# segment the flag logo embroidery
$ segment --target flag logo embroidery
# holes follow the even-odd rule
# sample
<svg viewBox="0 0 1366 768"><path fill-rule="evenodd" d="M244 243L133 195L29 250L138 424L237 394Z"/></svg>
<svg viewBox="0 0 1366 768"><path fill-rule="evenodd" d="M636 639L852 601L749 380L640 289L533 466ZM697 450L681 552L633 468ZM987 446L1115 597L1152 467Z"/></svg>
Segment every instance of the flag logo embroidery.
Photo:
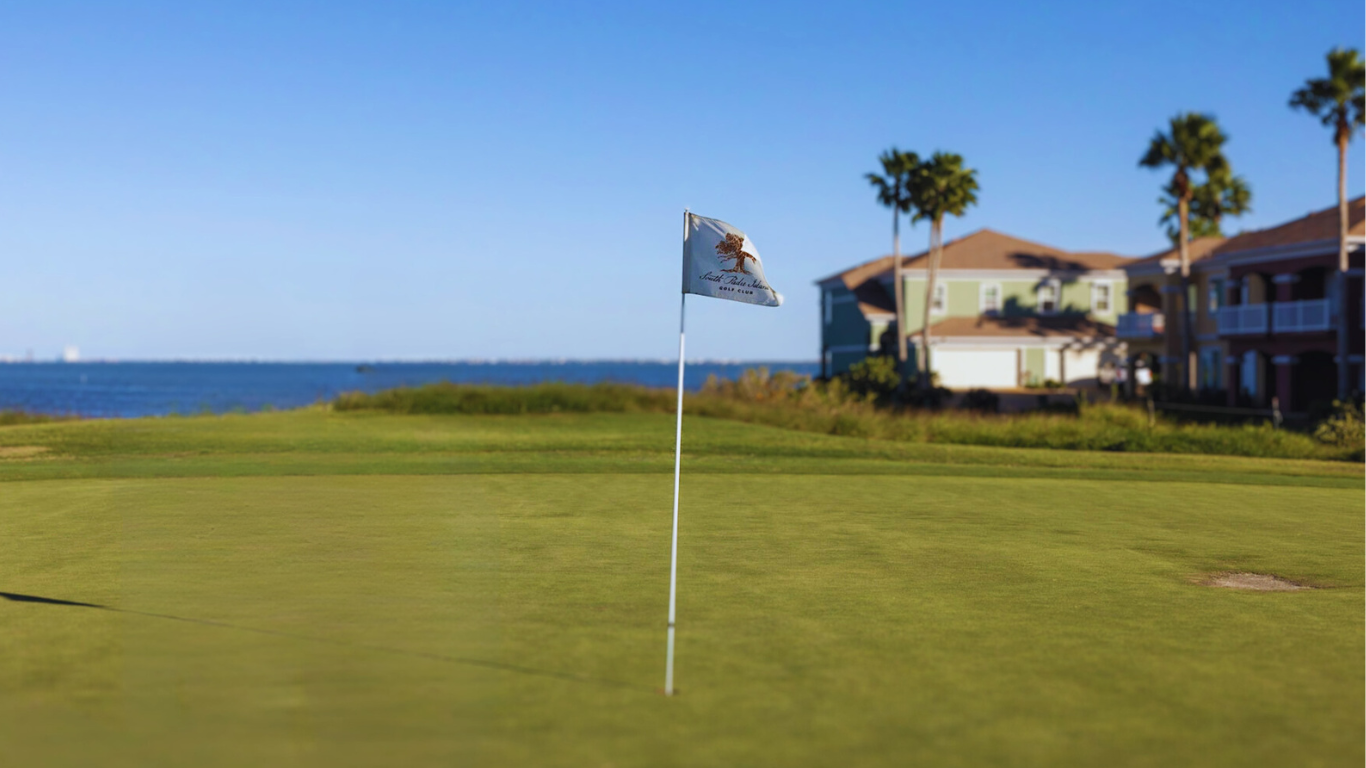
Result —
<svg viewBox="0 0 1366 768"><path fill-rule="evenodd" d="M744 267L745 259L754 260L754 256L743 251L744 236L732 233L728 233L723 241L716 244L715 249L722 259L734 259L735 263L732 268L721 270L724 272L750 274Z"/></svg>

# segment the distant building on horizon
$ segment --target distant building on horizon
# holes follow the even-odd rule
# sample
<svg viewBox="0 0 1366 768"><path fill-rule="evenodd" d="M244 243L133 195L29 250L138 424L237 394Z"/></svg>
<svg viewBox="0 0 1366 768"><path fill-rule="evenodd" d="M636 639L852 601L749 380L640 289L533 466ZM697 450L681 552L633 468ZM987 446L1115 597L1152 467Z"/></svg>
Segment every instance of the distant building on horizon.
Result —
<svg viewBox="0 0 1366 768"><path fill-rule="evenodd" d="M61 356L61 361L65 363L74 363L80 361L80 355L79 348L74 345L68 345L64 347Z"/></svg>

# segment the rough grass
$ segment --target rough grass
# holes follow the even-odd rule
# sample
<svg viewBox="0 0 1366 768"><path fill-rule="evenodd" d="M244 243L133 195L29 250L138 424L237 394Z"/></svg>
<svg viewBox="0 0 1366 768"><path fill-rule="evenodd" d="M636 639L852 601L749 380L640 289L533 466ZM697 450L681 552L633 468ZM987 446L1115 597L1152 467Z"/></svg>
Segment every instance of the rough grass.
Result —
<svg viewBox="0 0 1366 768"><path fill-rule="evenodd" d="M375 410L406 414L519 414L670 411L674 408L674 391L611 383L582 384L546 383L529 386L498 386L457 384L443 382L423 386L398 388L375 393L344 393L333 401L332 407L338 411Z"/></svg>
<svg viewBox="0 0 1366 768"><path fill-rule="evenodd" d="M860 398L826 392L766 388L760 386L711 389L685 396L685 412L695 414L823 434L860 437L902 442L1097 451L1225 455L1276 458L1360 460L1360 448L1322 442L1302 433L1259 425L1229 426L1181 422L1158 415L1151 425L1147 413L1137 408L1107 404L1082 406L1077 414L1033 412L1008 415L987 415L969 411L889 411ZM674 391L615 384L548 384L519 387L468 386L445 383L369 394L353 393L337 398L332 407L342 411L375 410L396 413L453 414L506 414L572 412L674 412Z"/></svg>
<svg viewBox="0 0 1366 768"><path fill-rule="evenodd" d="M1139 766L1360 765L1363 761L1361 471L1347 463L939 445L825 435L701 417L685 419L677 699L661 698L674 418L665 413L437 416L310 410L271 414L37 424L0 428L0 445L48 447L44 459L0 461L0 580L0 591L95 604L104 608L0 600L0 740L7 765L591 765ZM1317 589L1249 594L1200 586L1211 573L1271 573Z"/></svg>
<svg viewBox="0 0 1366 768"><path fill-rule="evenodd" d="M55 421L69 420L75 417L56 415L40 414L19 410L0 410L0 426L9 426L27 424L45 423Z"/></svg>

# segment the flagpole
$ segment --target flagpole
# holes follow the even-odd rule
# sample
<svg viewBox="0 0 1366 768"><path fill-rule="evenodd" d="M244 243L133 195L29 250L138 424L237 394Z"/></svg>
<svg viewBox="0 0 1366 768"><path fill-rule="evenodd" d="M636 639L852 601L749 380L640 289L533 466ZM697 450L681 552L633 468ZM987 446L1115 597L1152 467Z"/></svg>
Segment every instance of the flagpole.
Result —
<svg viewBox="0 0 1366 768"><path fill-rule="evenodd" d="M675 641L677 553L679 506L679 485L681 466L681 433L682 425L685 359L684 358L686 291L681 294L680 309L680 329L676 424L675 467L670 572L669 602L667 632L666 674L664 692L666 696L673 696L673 676ZM685 209L685 224L683 244L685 262L688 234L689 212Z"/></svg>

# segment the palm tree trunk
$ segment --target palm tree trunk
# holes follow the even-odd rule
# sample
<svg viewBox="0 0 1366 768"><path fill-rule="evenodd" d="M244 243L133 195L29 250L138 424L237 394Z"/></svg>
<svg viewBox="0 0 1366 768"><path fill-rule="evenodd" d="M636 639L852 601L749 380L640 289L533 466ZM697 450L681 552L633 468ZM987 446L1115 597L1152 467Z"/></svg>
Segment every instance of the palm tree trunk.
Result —
<svg viewBox="0 0 1366 768"><path fill-rule="evenodd" d="M942 219L932 220L930 235L930 249L927 270L926 296L921 334L920 367L922 372L920 384L922 389L927 391L932 387L930 359L930 327L932 307L939 263Z"/></svg>
<svg viewBox="0 0 1366 768"><path fill-rule="evenodd" d="M898 347L898 373L904 381L906 375L906 364L908 357L904 319L904 292L902 270L902 264L899 245L899 208L893 205L894 227L894 282L895 312L894 329L897 337Z"/></svg>
<svg viewBox="0 0 1366 768"><path fill-rule="evenodd" d="M1349 266L1347 238L1349 217L1346 185L1348 140L1351 134L1340 125L1337 138L1338 154L1339 263L1337 337L1337 391L1339 400L1347 401L1351 387L1349 358L1351 319L1349 315Z"/></svg>
<svg viewBox="0 0 1366 768"><path fill-rule="evenodd" d="M1189 204L1188 195L1183 195L1178 199L1179 231L1180 285L1179 305L1182 313L1182 357L1186 367L1184 387L1187 391L1194 391L1198 384L1193 338L1194 313L1189 301L1190 293L1189 212Z"/></svg>

